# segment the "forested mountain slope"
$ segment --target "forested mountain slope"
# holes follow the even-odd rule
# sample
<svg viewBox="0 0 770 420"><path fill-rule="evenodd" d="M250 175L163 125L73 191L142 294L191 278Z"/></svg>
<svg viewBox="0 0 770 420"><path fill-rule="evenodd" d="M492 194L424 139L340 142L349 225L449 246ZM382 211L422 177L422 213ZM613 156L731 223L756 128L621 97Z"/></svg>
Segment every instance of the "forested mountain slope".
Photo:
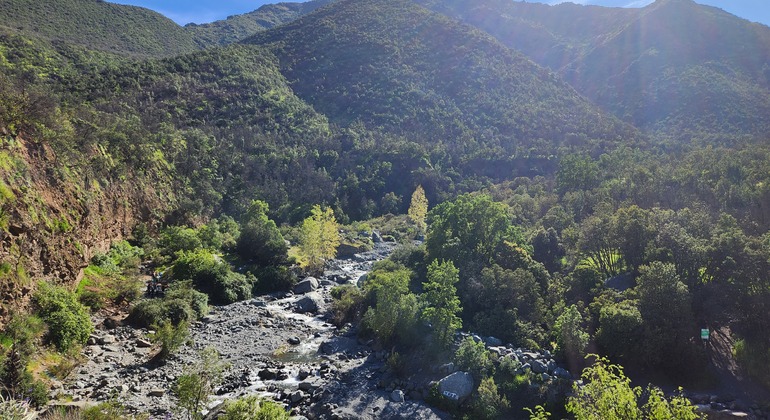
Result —
<svg viewBox="0 0 770 420"><path fill-rule="evenodd" d="M140 7L115 4L99 0L61 0L49 1L27 0L3 0L0 4L0 24L10 30L54 40L61 40L94 49L137 56L169 56L194 51L197 47L190 34L170 19L156 12Z"/></svg>
<svg viewBox="0 0 770 420"><path fill-rule="evenodd" d="M719 9L697 4L690 0L659 0L643 9L624 9L562 4L554 6L500 1L459 2L450 0L419 1L434 9L486 31L511 48L521 51L535 61L556 71L582 94L604 109L644 130L661 134L666 138L681 140L704 138L721 141L730 141L745 135L759 140L768 127L764 117L770 110L770 92L768 88L770 53L770 28L738 18Z"/></svg>
<svg viewBox="0 0 770 420"><path fill-rule="evenodd" d="M225 45L235 42L259 32L291 21L331 2L333 0L312 0L305 2L283 2L275 4L266 4L251 12L238 15L230 16L226 19L204 24L189 24L185 26L185 30L192 34L193 39L202 47L209 47L219 45Z"/></svg>
<svg viewBox="0 0 770 420"><path fill-rule="evenodd" d="M296 93L336 123L346 125L359 120L372 127L382 126L389 131L434 144L447 143L454 153L494 155L530 154L547 155L563 147L578 147L596 150L621 141L630 142L637 136L633 129L614 118L603 114L550 72L500 44L487 35L423 8L410 1L345 0L337 2L289 24L257 35L244 42L269 46L279 59L281 67Z"/></svg>

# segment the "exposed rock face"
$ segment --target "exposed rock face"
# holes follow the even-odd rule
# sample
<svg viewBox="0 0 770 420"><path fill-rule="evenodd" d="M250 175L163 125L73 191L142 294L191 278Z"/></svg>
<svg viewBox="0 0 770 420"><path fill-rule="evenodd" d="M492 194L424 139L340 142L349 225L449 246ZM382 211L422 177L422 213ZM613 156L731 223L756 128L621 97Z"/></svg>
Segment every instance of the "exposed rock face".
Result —
<svg viewBox="0 0 770 420"><path fill-rule="evenodd" d="M449 375L439 381L438 384L439 393L450 400L457 401L462 401L471 395L474 389L474 382L471 373L459 371Z"/></svg>
<svg viewBox="0 0 770 420"><path fill-rule="evenodd" d="M161 213L175 203L158 201L158 192L153 185L144 185L140 182L82 177L67 177L56 172L62 165L48 143L27 141L23 136L16 136L6 152L13 157L13 167L8 170L0 169L0 180L7 185L14 197L4 207L9 227L6 231L0 230L0 260L12 263L25 271L28 278L43 279L70 286L80 280L83 270L95 253L107 251L112 242L129 236L138 221L150 221L150 215ZM11 307L24 306L34 291L31 287L16 287L9 281L0 291L0 301ZM0 313L0 323L5 314Z"/></svg>

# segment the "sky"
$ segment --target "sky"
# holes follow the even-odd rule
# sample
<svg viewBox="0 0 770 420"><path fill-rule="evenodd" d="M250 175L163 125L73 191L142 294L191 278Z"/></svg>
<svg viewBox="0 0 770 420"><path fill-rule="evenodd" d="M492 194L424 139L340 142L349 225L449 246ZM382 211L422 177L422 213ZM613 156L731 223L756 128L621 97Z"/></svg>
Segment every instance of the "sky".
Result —
<svg viewBox="0 0 770 420"><path fill-rule="evenodd" d="M276 0L272 1L256 0L109 0L115 3L137 5L157 11L182 25L192 22L197 23L205 23L226 18L227 16L245 13L255 10L264 4L295 0ZM696 0L696 2L721 8L728 12L748 20L761 23L770 26L770 1L766 0ZM642 7L653 2L653 0L570 0L574 3L615 7ZM563 2L563 0L527 0L553 4Z"/></svg>

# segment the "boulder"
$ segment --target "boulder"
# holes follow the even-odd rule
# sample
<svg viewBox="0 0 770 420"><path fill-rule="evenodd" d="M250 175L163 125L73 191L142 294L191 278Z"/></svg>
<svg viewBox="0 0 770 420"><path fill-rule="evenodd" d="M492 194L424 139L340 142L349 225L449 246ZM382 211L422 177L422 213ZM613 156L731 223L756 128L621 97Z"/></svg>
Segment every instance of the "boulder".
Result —
<svg viewBox="0 0 770 420"><path fill-rule="evenodd" d="M300 313L317 312L323 305L323 299L321 295L316 292L308 293L297 301L295 305L296 312Z"/></svg>
<svg viewBox="0 0 770 420"><path fill-rule="evenodd" d="M301 342L301 340L297 337L296 336L288 339L287 342L291 345L299 345Z"/></svg>
<svg viewBox="0 0 770 420"><path fill-rule="evenodd" d="M373 231L371 237L371 238L374 243L379 243L383 242L383 240L381 234L377 231Z"/></svg>
<svg viewBox="0 0 770 420"><path fill-rule="evenodd" d="M545 373L548 371L547 366L546 364L539 360L532 360L530 363L533 372L537 374L540 374Z"/></svg>
<svg viewBox="0 0 770 420"><path fill-rule="evenodd" d="M305 398L305 394L301 391L296 391L290 394L290 401L295 404L301 401Z"/></svg>
<svg viewBox="0 0 770 420"><path fill-rule="evenodd" d="M268 369L264 369L259 371L258 376L261 380L274 380L278 378L279 374L274 370Z"/></svg>
<svg viewBox="0 0 770 420"><path fill-rule="evenodd" d="M470 396L474 389L474 382L471 373L459 371L449 375L439 381L438 386L439 393L446 398L453 401L463 401L469 396Z"/></svg>
<svg viewBox="0 0 770 420"><path fill-rule="evenodd" d="M148 394L148 395L152 397L160 397L164 396L165 392L165 390L158 388L150 390Z"/></svg>
<svg viewBox="0 0 770 420"><path fill-rule="evenodd" d="M298 283L294 286L293 291L296 294L305 294L317 290L319 286L319 280L313 277L307 277L307 278Z"/></svg>
<svg viewBox="0 0 770 420"><path fill-rule="evenodd" d="M554 376L564 379L570 379L571 375L569 371L563 368L559 367L557 367L553 372Z"/></svg>
<svg viewBox="0 0 770 420"><path fill-rule="evenodd" d="M396 402L404 402L405 398L404 396L404 392L401 390L394 390L391 394L391 401Z"/></svg>
<svg viewBox="0 0 770 420"><path fill-rule="evenodd" d="M136 341L136 346L140 348L147 348L152 347L152 343L146 339L138 338Z"/></svg>
<svg viewBox="0 0 770 420"><path fill-rule="evenodd" d="M491 336L484 338L484 342L487 346L492 347L498 347L503 345L503 341L499 339Z"/></svg>

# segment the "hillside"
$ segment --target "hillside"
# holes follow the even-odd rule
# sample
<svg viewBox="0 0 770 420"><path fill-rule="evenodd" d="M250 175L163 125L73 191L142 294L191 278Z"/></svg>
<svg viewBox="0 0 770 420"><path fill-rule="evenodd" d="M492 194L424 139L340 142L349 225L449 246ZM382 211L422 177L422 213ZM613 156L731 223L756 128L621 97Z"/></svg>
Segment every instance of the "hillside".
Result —
<svg viewBox="0 0 770 420"><path fill-rule="evenodd" d="M0 6L0 24L12 31L41 37L52 40L61 40L94 49L137 56L168 56L194 51L196 46L191 37L184 29L169 19L156 12L140 7L114 4L100 0L64 0L48 1L26 0L4 0Z"/></svg>
<svg viewBox="0 0 770 420"><path fill-rule="evenodd" d="M700 5L690 0L660 0L642 9L626 9L583 6L567 3L554 6L500 1L461 2L450 0L424 0L420 2L451 17L475 26L487 32L509 47L520 51L535 61L557 72L583 95L612 114L644 130L674 141L704 138L719 142L730 142L742 136L759 139L768 128L764 117L770 110L767 64L770 60L770 28L741 19L716 8Z"/></svg>
<svg viewBox="0 0 770 420"><path fill-rule="evenodd" d="M599 148L635 138L634 130L599 111L558 78L521 55L511 51L487 35L404 0L385 2L369 0L353 1L341 1L279 28L256 35L244 42L270 47L279 59L282 70L297 94L337 124L346 125L356 121L425 142L446 144L454 156L495 155L500 151L505 155L524 154L548 155L563 147Z"/></svg>
<svg viewBox="0 0 770 420"><path fill-rule="evenodd" d="M285 2L274 4L266 4L251 12L238 15L230 16L226 19L204 24L187 24L184 29L190 34L199 46L206 47L231 44L256 33L291 21L331 2L333 0L313 0L299 3Z"/></svg>

